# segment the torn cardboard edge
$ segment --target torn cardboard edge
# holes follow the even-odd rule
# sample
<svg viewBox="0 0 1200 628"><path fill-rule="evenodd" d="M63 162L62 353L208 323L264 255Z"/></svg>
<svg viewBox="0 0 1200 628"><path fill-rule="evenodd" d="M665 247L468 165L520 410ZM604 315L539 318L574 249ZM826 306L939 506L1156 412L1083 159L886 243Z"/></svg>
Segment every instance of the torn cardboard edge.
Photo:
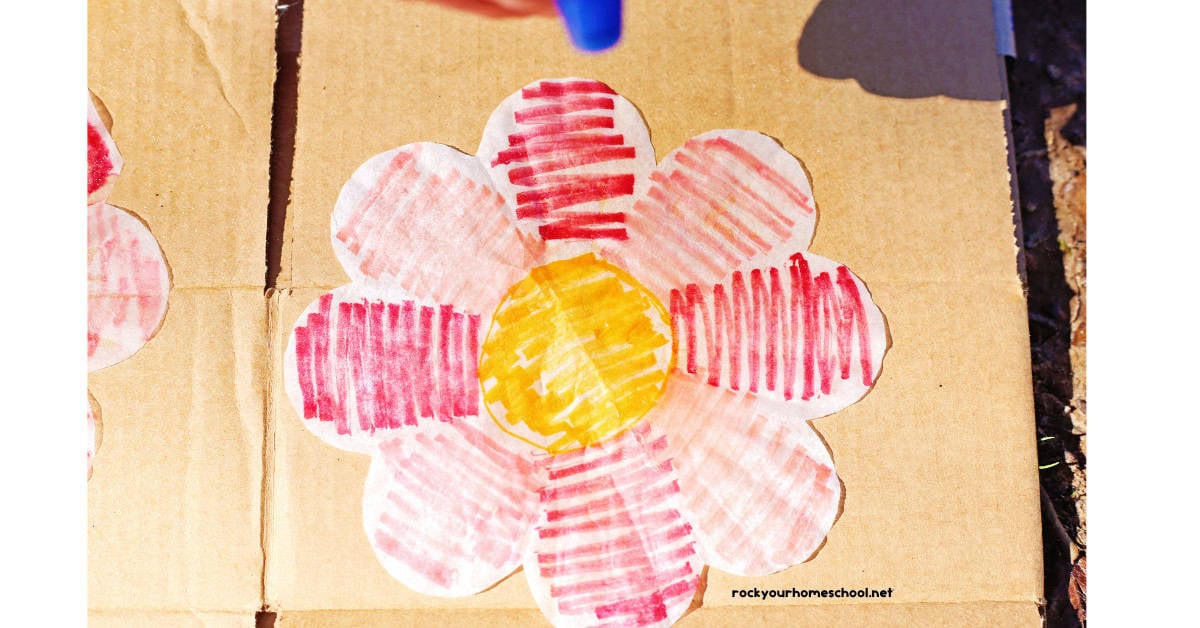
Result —
<svg viewBox="0 0 1200 628"><path fill-rule="evenodd" d="M291 189L296 140L300 59L304 5L302 1L276 5L275 58L276 65L271 122L271 148L268 181L269 192L266 239L266 256L264 285L267 290L275 289L280 274L288 209L291 201Z"/></svg>

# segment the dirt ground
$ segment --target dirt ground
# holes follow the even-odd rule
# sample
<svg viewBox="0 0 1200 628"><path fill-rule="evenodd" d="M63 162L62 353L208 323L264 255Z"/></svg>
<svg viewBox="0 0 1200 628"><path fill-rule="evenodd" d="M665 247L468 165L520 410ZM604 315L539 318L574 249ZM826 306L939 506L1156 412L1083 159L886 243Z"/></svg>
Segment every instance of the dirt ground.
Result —
<svg viewBox="0 0 1200 628"><path fill-rule="evenodd" d="M1086 101L1085 8L1083 0L1013 0L1013 13L1018 57L1009 61L1008 71L1015 154L1028 291L1030 332L1041 478L1045 573L1046 625L1051 628L1086 625L1086 384L1085 361L1086 335Z"/></svg>

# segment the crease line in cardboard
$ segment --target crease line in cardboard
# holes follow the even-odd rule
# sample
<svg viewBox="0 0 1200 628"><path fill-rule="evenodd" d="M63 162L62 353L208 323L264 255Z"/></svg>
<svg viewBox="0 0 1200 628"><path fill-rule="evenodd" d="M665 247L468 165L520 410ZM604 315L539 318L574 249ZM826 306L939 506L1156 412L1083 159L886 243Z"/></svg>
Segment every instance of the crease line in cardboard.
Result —
<svg viewBox="0 0 1200 628"><path fill-rule="evenodd" d="M288 1L280 0L276 5L275 55L276 67L272 107L267 226L265 254L264 303L266 310L267 357L265 394L263 404L263 425L260 542L261 553L260 594L260 611L256 617L256 624L273 624L276 606L269 598L270 587L268 562L271 554L273 530L276 438L276 385L275 357L278 350L279 293L275 289L280 272L287 211L291 195L297 116L300 48L303 19L303 0Z"/></svg>
<svg viewBox="0 0 1200 628"><path fill-rule="evenodd" d="M697 612L720 612L735 609L772 609L818 607L832 608L839 607L851 608L866 607L894 608L907 607L945 607L987 605L1039 606L1044 603L1044 598L1034 597L1023 599L975 599L898 601L868 600L833 602L812 601L795 603L767 602L732 604L711 604L706 595L705 603L687 614ZM534 612L541 616L541 612L535 607L507 606L448 607L429 606L425 607L348 607L334 608L322 607L282 609L274 612L284 616L298 614L337 613L398 614L409 613L477 613Z"/></svg>
<svg viewBox="0 0 1200 628"><path fill-rule="evenodd" d="M961 285L970 287L981 286L1001 287L1006 288L1015 286L1020 287L1020 277L1014 273L1010 276L985 278L955 277L933 278L915 278L891 277L873 278L868 288L876 285L907 286ZM348 280L339 284L315 283L289 285L284 289L279 289L283 294L290 295L296 292L311 291L329 292L352 283Z"/></svg>
<svg viewBox="0 0 1200 628"><path fill-rule="evenodd" d="M275 605L268 599L269 583L268 562L272 545L274 506L275 462L276 447L275 358L278 346L277 332L279 313L279 302L278 293L273 289L269 289L264 302L266 309L266 325L268 358L265 366L267 381L264 391L263 412L264 419L262 453L262 479L260 497L260 542L262 571L260 575L260 611L276 611Z"/></svg>
<svg viewBox="0 0 1200 628"><path fill-rule="evenodd" d="M224 294L236 291L251 291L260 292L264 289L262 285L256 284L244 285L238 284L220 285L222 284L207 285L181 286L172 284L171 289L171 294L186 292L208 292Z"/></svg>
<svg viewBox="0 0 1200 628"><path fill-rule="evenodd" d="M85 609L89 617L183 616L189 616L202 619L207 616L230 617L252 617L256 615L257 611L205 607L199 608L191 607L187 608L177 607L100 607Z"/></svg>
<svg viewBox="0 0 1200 628"><path fill-rule="evenodd" d="M245 118L240 110L230 98L232 80L231 81L229 68L214 58L212 36L205 21L205 15L189 9L187 2L180 1L176 3L182 13L184 24L195 40L203 55L205 63L212 71L215 76L220 96L237 118L244 132L249 135L250 131Z"/></svg>

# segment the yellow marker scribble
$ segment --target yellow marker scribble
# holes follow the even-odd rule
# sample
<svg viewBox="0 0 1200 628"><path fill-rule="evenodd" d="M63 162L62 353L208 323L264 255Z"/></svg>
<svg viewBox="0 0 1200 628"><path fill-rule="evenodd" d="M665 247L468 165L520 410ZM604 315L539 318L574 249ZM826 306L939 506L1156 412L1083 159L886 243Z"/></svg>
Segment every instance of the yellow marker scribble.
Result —
<svg viewBox="0 0 1200 628"><path fill-rule="evenodd" d="M496 311L481 350L478 372L486 407L502 429L554 454L592 445L616 435L635 424L660 397L672 357L670 318L663 305L627 272L589 254L534 268L525 278L513 285Z"/></svg>

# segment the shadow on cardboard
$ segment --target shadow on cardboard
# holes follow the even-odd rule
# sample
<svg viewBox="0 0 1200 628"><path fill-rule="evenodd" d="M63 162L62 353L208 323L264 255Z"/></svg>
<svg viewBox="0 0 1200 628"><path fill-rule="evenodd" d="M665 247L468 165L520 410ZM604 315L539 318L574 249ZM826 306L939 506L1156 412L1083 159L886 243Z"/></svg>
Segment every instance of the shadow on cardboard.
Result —
<svg viewBox="0 0 1200 628"><path fill-rule="evenodd" d="M991 5L986 2L948 2L944 0L909 0L902 2L879 2L875 0L822 0L804 27L797 47L799 64L808 71L823 77L837 79L853 78L867 91L879 95L903 98L920 98L940 95L967 100L999 100L1003 97L1001 66L996 54Z"/></svg>

